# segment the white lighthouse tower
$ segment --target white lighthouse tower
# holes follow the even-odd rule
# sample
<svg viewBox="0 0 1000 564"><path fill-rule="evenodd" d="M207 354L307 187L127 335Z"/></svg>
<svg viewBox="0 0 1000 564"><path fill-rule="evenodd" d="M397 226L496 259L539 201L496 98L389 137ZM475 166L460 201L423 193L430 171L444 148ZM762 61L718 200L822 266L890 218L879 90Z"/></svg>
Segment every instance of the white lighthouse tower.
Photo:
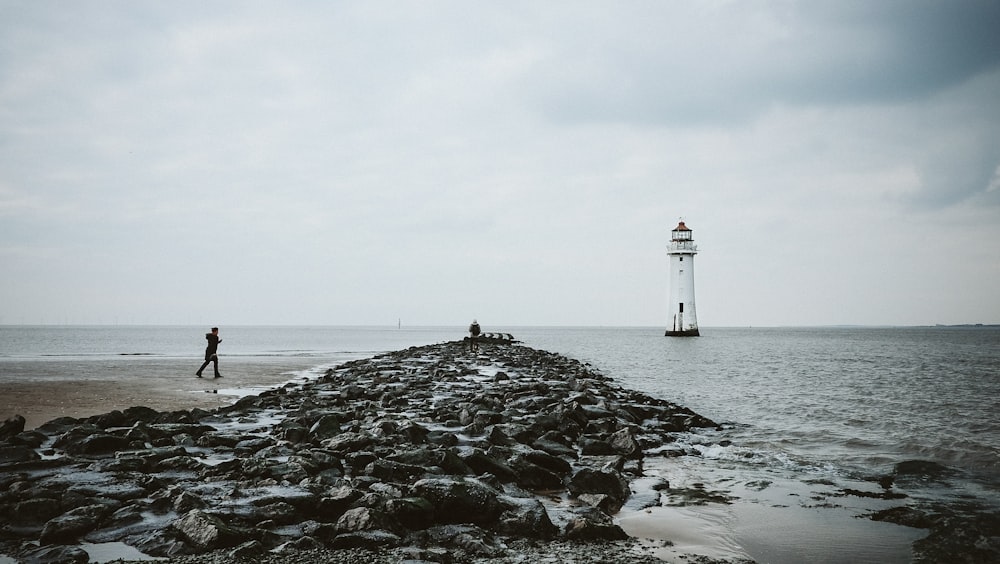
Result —
<svg viewBox="0 0 1000 564"><path fill-rule="evenodd" d="M682 220L672 232L672 238L668 248L670 280L669 285L669 301L670 325L665 332L665 336L699 336L698 324L696 314L694 280L694 256L697 252L697 248L693 241L692 232Z"/></svg>

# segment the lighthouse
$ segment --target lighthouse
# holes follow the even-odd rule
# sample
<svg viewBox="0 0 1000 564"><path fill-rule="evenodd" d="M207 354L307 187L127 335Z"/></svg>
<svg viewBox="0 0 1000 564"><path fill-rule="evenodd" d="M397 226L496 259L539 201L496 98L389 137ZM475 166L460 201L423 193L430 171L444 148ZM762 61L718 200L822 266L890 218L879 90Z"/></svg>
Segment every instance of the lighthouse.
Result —
<svg viewBox="0 0 1000 564"><path fill-rule="evenodd" d="M698 251L694 243L691 231L682 220L673 231L671 241L668 247L670 282L669 280L669 325L664 336L699 336L695 302L694 275L694 256Z"/></svg>

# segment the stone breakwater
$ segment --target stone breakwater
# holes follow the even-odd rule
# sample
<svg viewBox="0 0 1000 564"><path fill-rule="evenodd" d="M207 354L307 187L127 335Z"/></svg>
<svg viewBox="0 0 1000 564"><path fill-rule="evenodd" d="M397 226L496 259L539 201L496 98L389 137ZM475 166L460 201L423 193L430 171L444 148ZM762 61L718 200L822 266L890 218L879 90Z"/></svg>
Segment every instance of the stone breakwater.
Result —
<svg viewBox="0 0 1000 564"><path fill-rule="evenodd" d="M614 544L618 552L627 536L612 518L630 496L629 481L642 474L644 457L667 455L674 434L696 427L716 427L715 423L685 408L623 388L579 361L513 343L485 347L473 357L460 341L412 348L343 364L318 379L277 388L220 409L157 412L142 406L82 419L62 418L25 432L23 418L10 418L0 429L0 553L24 562L88 562L87 544L122 543L151 556L176 558L212 553L229 559L301 554L392 550L394 558L442 562L503 558L514 546Z"/></svg>

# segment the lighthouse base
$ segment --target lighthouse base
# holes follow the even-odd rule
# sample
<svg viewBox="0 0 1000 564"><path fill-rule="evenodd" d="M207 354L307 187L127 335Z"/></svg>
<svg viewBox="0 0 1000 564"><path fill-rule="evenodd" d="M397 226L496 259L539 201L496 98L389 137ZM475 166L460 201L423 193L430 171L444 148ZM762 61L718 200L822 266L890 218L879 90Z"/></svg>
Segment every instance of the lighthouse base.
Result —
<svg viewBox="0 0 1000 564"><path fill-rule="evenodd" d="M696 327L695 329L683 330L678 331L670 330L669 329L665 332L665 336L676 337L693 337L700 336L699 330Z"/></svg>

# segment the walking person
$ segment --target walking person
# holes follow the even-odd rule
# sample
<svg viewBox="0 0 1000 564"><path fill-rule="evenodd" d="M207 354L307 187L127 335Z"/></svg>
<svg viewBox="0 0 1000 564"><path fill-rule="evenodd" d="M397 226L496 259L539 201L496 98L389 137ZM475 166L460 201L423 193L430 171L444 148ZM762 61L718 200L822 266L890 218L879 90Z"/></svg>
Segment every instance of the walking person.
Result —
<svg viewBox="0 0 1000 564"><path fill-rule="evenodd" d="M470 325L468 329L470 336L469 343L470 341L470 352L478 352L479 349L478 338L481 333L481 329L478 321L474 319Z"/></svg>
<svg viewBox="0 0 1000 564"><path fill-rule="evenodd" d="M207 333L205 337L208 342L205 352L205 360L203 364L196 373L196 377L202 378L202 371L207 367L210 362L214 363L214 378L222 377L218 368L218 356L217 351L219 343L222 341L219 337L219 327L213 327L210 333Z"/></svg>

